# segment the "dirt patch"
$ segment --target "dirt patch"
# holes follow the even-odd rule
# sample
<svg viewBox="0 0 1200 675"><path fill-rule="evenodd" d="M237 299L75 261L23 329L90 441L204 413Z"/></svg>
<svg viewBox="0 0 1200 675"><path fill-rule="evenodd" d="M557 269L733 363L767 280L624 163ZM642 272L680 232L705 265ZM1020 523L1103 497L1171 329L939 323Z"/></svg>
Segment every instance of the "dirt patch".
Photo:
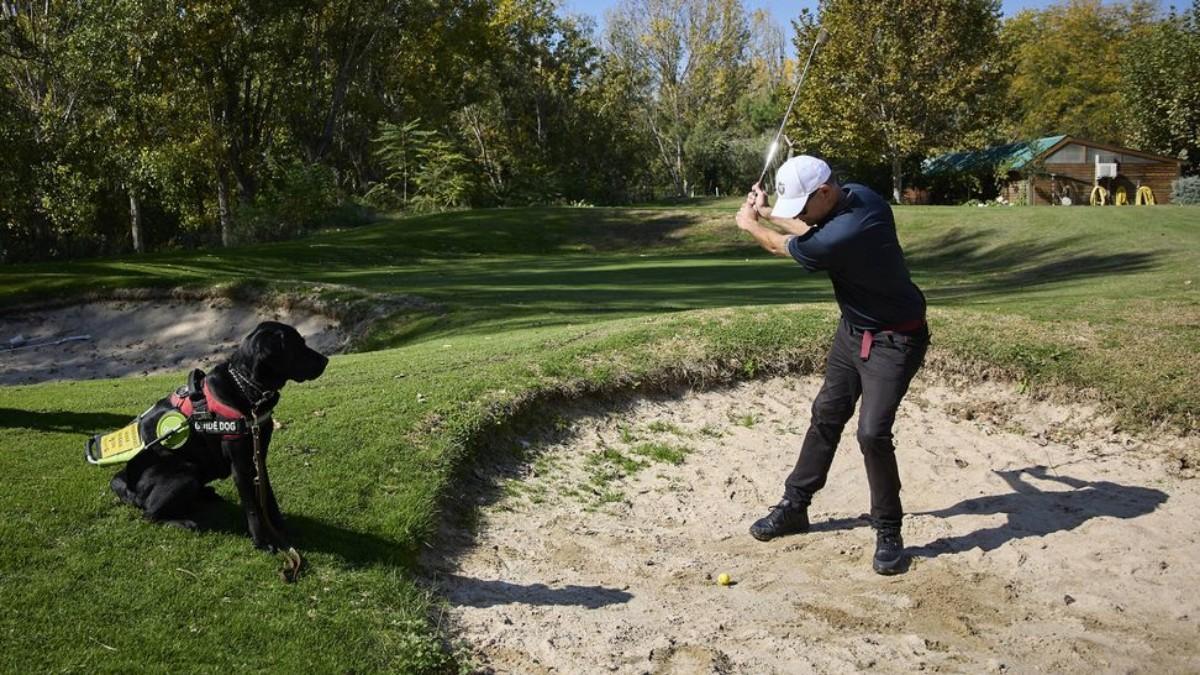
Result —
<svg viewBox="0 0 1200 675"><path fill-rule="evenodd" d="M311 346L325 354L335 353L346 344L346 337L336 320L303 309L271 309L218 297L203 299L176 299L145 301L104 301L37 311L16 312L0 317L0 385L25 384L55 380L101 379L176 371L193 367L208 367L226 359L239 342L262 320L277 320L295 326Z"/></svg>
<svg viewBox="0 0 1200 675"><path fill-rule="evenodd" d="M906 510L905 539L914 562L901 577L879 577L869 569L874 537L861 514L870 506L865 474L850 424L827 485L812 507L813 532L760 544L746 530L777 498L801 442L819 379L796 377L750 383L719 391L582 404L547 413L543 427L496 450L509 457L463 487L461 502L480 504L471 526L446 524L439 546L424 557L430 583L446 598L449 629L467 642L484 669L507 673L702 673L980 671L1196 671L1200 666L1200 597L1191 591L1200 581L1200 545L1194 515L1200 507L1200 484L1170 471L1168 456L1194 449L1195 441L1175 438L1147 442L1114 433L1112 424L1092 409L1036 402L1001 384L961 391L919 379L901 410L896 431ZM716 583L719 573L732 575L731 587Z"/></svg>

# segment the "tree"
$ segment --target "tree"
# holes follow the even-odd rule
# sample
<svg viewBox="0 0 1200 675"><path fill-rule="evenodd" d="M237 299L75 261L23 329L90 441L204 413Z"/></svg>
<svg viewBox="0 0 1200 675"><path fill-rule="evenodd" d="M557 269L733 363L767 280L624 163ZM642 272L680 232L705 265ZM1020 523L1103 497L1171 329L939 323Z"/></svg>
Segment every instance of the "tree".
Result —
<svg viewBox="0 0 1200 675"><path fill-rule="evenodd" d="M343 122L352 91L370 62L386 57L388 45L402 29L405 15L412 3L378 0L360 0L353 2L319 0L304 13L304 43L298 54L301 60L291 71L296 86L289 91L294 97L287 109L290 127L294 130L308 162L319 162L333 149L339 127Z"/></svg>
<svg viewBox="0 0 1200 675"><path fill-rule="evenodd" d="M758 9L751 16L751 39L748 52L749 84L743 94L745 116L751 132L766 129L773 131L777 128L791 95L788 85L789 66L796 66L786 58L784 33L766 10Z"/></svg>
<svg viewBox="0 0 1200 675"><path fill-rule="evenodd" d="M373 186L366 194L367 199L383 206L392 206L407 207L410 199L410 188L419 169L419 158L428 146L434 135L432 131L421 128L421 119L416 119L400 124L385 123L381 125L379 134L375 140L378 146L376 156L382 164L387 173L384 179Z"/></svg>
<svg viewBox="0 0 1200 675"><path fill-rule="evenodd" d="M903 185L903 165L911 158L937 149L976 144L989 133L1003 74L999 56L1000 3L996 0L888 0L864 4L851 0L821 0L817 16L805 11L797 22L796 51L806 56L821 26L832 35L815 60L800 97L790 135L817 151L831 156L869 163L885 160L891 167L893 200L900 202Z"/></svg>
<svg viewBox="0 0 1200 675"><path fill-rule="evenodd" d="M0 216L6 220L4 254L7 259L64 254L66 244L84 245L93 241L91 237L78 236L70 243L65 235L75 228L83 235L81 224L92 225L96 211L95 200L100 187L90 166L92 146L79 127L82 83L73 76L64 58L69 52L70 38L84 11L76 3L0 2L0 115L9 124L2 135L12 142L4 148L4 161L0 162L0 187L5 188L0 203Z"/></svg>
<svg viewBox="0 0 1200 675"><path fill-rule="evenodd" d="M590 37L591 24L558 14L555 3L547 0L500 0L489 17L486 33L489 50L482 63L467 78L468 90L474 94L466 105L452 115L460 138L482 173L480 184L487 188L479 197L489 203L552 202L580 192L579 155L590 153L605 154L606 146L585 147L583 141L590 103L588 87L594 80L600 55Z"/></svg>
<svg viewBox="0 0 1200 675"><path fill-rule="evenodd" d="M640 99L630 81L628 71L610 54L604 54L597 69L578 98L576 131L575 135L579 149L572 161L574 179L583 189L580 197L599 202L622 203L655 198L656 180L661 174L656 163L658 152L651 137L647 134Z"/></svg>
<svg viewBox="0 0 1200 675"><path fill-rule="evenodd" d="M609 52L636 91L639 111L657 149L660 163L678 195L688 194L689 177L697 173L687 151L690 136L698 131L711 138L713 129L725 130L736 124L739 111L737 104L747 80L746 52L749 38L745 9L739 0L625 0L609 13L607 39Z"/></svg>
<svg viewBox="0 0 1200 675"><path fill-rule="evenodd" d="M179 9L174 20L163 25L174 48L167 54L166 72L171 74L172 111L189 121L172 140L195 152L193 166L203 166L215 188L222 245L233 243L237 208L251 208L263 183L273 152L281 154L275 142L287 130L284 104L297 98L291 92L299 80L292 76L301 45L305 44L305 18L313 8L309 0L204 0Z"/></svg>
<svg viewBox="0 0 1200 675"><path fill-rule="evenodd" d="M178 124L187 106L175 107L168 96L173 75L163 68L173 48L169 26L179 19L172 6L129 0L118 0L105 6L88 4L72 36L72 49L64 50L60 57L82 83L79 126L102 141L103 149L95 153L95 166L105 176L110 192L123 192L128 200L130 239L135 252L145 252L147 243L143 215L146 201L159 181L158 170L164 154L170 151L172 137L180 131Z"/></svg>
<svg viewBox="0 0 1200 675"><path fill-rule="evenodd" d="M1098 0L1069 0L1042 10L1024 10L1005 23L1003 33L1004 48L1011 56L1014 70L1008 89L1008 98L1011 111L1010 138L1032 138L1055 134L1071 134L1102 142L1119 143L1124 137L1121 120L1122 94L1121 56L1129 36L1150 22L1155 12L1155 3L1142 0L1134 0L1128 4L1105 4Z"/></svg>
<svg viewBox="0 0 1200 675"><path fill-rule="evenodd" d="M1193 2L1191 9L1181 14L1173 13L1163 21L1148 25L1134 32L1127 44L1123 58L1122 78L1123 122L1126 143L1133 147L1185 159L1189 174L1200 170L1200 4Z"/></svg>

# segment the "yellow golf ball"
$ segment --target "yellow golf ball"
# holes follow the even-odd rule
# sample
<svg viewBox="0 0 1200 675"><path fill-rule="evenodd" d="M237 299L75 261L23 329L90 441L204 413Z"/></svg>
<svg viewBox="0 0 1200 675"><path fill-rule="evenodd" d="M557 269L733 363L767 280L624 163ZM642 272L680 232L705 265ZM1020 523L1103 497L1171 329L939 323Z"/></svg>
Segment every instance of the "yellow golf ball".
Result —
<svg viewBox="0 0 1200 675"><path fill-rule="evenodd" d="M732 584L732 580L729 574L725 573L721 573L717 579L718 583L723 586L728 586Z"/></svg>

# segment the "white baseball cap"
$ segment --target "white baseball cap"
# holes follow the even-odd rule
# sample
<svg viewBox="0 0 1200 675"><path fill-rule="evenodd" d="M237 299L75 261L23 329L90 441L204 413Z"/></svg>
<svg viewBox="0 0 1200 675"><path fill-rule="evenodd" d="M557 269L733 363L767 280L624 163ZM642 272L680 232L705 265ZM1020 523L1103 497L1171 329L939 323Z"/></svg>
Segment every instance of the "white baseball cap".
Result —
<svg viewBox="0 0 1200 675"><path fill-rule="evenodd" d="M772 215L784 218L793 218L802 211L810 195L831 178L831 170L826 162L813 156L799 155L786 161L776 172L776 186L777 200L772 210Z"/></svg>

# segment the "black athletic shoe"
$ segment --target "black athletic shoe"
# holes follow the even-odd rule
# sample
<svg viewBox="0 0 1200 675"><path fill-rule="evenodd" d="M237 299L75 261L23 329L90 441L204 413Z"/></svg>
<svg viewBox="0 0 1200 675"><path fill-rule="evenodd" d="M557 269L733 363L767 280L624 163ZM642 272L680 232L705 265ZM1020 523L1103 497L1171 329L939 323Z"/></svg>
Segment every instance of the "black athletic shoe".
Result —
<svg viewBox="0 0 1200 675"><path fill-rule="evenodd" d="M770 514L756 521L750 528L750 532L753 537L761 541L767 541L779 536L807 532L809 525L807 514L807 507L784 499L774 506L770 507Z"/></svg>
<svg viewBox="0 0 1200 675"><path fill-rule="evenodd" d="M890 575L902 572L906 559L902 537L899 530L877 530L877 540L873 563L873 568L879 575Z"/></svg>

